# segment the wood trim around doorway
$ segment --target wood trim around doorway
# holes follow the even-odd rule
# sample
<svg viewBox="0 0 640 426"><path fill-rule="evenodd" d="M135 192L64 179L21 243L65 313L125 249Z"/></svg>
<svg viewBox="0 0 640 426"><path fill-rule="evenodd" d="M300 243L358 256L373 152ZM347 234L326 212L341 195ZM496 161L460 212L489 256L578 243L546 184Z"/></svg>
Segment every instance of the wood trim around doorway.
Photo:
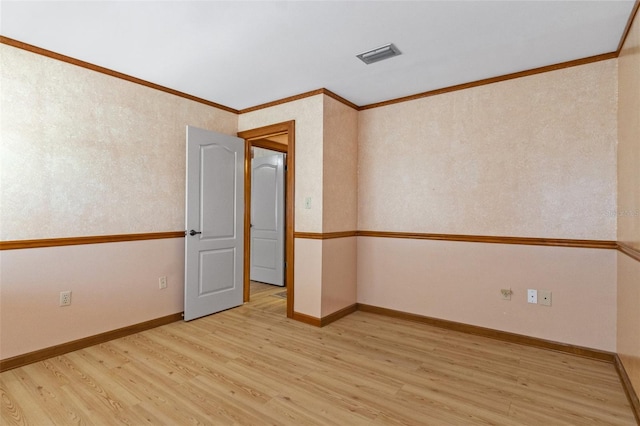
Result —
<svg viewBox="0 0 640 426"><path fill-rule="evenodd" d="M286 153L285 222L285 260L286 264L285 279L287 294L287 318L294 318L294 219L295 157L295 121L288 121L254 129L238 132L238 137L245 139L245 186L244 191L245 197L244 234L244 302L248 302L250 298L250 247L251 193L251 147L259 147ZM287 145L269 140L269 137L287 134Z"/></svg>

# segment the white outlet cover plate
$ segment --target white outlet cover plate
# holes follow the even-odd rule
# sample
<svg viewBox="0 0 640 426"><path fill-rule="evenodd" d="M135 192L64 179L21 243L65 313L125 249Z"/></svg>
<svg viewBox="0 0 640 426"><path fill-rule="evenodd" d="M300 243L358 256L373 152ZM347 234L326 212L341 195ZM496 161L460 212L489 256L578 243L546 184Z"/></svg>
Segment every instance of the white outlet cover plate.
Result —
<svg viewBox="0 0 640 426"><path fill-rule="evenodd" d="M528 303L537 304L538 299L537 290L533 289L528 289L527 292L527 299Z"/></svg>
<svg viewBox="0 0 640 426"><path fill-rule="evenodd" d="M59 297L59 306L69 306L71 303L71 291L61 291Z"/></svg>

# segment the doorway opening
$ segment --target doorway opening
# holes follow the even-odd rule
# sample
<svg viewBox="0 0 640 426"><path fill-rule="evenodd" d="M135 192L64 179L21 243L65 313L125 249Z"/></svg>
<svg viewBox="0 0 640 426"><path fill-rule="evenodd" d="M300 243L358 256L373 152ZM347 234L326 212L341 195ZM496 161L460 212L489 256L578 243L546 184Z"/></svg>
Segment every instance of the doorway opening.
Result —
<svg viewBox="0 0 640 426"><path fill-rule="evenodd" d="M284 154L285 163L284 208L284 286L286 293L287 317L293 318L294 294L294 194L295 130L295 121L289 121L255 129L239 132L238 137L245 139L245 182L244 195L245 203L244 226L244 279L243 294L244 302L249 302L251 297L251 218L252 152L253 148L261 148Z"/></svg>
<svg viewBox="0 0 640 426"><path fill-rule="evenodd" d="M263 148L251 146L251 191L250 260L250 280L279 287L283 287L285 283L284 270L284 231L284 213L285 201L284 197L285 175L284 169L286 158L286 154Z"/></svg>

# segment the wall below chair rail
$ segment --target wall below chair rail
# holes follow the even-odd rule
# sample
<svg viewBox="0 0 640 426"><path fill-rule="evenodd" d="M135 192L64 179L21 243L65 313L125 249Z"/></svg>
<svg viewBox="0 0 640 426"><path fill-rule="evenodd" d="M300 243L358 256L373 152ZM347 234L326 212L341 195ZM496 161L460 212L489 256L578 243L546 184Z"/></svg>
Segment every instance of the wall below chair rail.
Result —
<svg viewBox="0 0 640 426"><path fill-rule="evenodd" d="M357 298L357 279L356 275L357 259L357 237L348 237L346 238L327 239L321 241L323 254L322 261L322 295L321 318L326 317L350 306L355 305Z"/></svg>
<svg viewBox="0 0 640 426"><path fill-rule="evenodd" d="M366 237L358 237L357 284L359 303L525 335L563 343L614 352L616 348L616 250L459 242ZM527 303L526 296L528 288L550 290L552 294L552 307ZM513 292L511 301L502 300L500 288L511 288Z"/></svg>
<svg viewBox="0 0 640 426"><path fill-rule="evenodd" d="M640 394L640 333L639 329L640 323L640 262L623 253L618 253L618 291L617 296L618 300L617 321L617 352L637 393Z"/></svg>
<svg viewBox="0 0 640 426"><path fill-rule="evenodd" d="M0 251L0 286L1 290L0 309L0 360L180 312L183 310L184 290L184 238L166 239ZM59 291L72 290L71 306L59 307ZM158 278L167 276L167 289L159 290Z"/></svg>

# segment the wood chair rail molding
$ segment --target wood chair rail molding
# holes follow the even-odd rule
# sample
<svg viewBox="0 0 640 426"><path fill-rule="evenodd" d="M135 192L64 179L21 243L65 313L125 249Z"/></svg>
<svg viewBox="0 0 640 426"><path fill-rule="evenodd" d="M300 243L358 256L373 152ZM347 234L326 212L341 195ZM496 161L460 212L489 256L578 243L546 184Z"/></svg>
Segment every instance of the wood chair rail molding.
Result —
<svg viewBox="0 0 640 426"><path fill-rule="evenodd" d="M179 238L184 238L185 231L171 231L169 232L148 233L128 234L107 235L99 236L88 236L59 238L41 239L6 241L0 241L0 250L8 250L65 246L91 244L136 241L160 239Z"/></svg>
<svg viewBox="0 0 640 426"><path fill-rule="evenodd" d="M294 234L295 238L308 239L321 239L319 240L342 238L353 237L357 236L357 231L340 231L338 232L317 233L309 232L297 232Z"/></svg>
<svg viewBox="0 0 640 426"><path fill-rule="evenodd" d="M330 239L359 237L395 238L466 242L509 244L607 249L615 249L640 262L640 251L624 243L605 240L587 240L492 236L418 233L393 232L379 231L340 231L324 233L294 232L294 238L323 240ZM108 235L100 236L89 236L43 239L0 241L0 251L22 249L119 242L151 240L157 239L184 238L184 231L171 231L169 232Z"/></svg>
<svg viewBox="0 0 640 426"><path fill-rule="evenodd" d="M616 249L617 245L616 241L602 240L567 239L546 238L524 237L500 236L469 235L449 234L416 233L394 232L363 231L358 231L356 235L367 237L396 238L421 239L449 241L504 244L529 245L570 247L608 249Z"/></svg>
<svg viewBox="0 0 640 426"><path fill-rule="evenodd" d="M617 249L628 256L637 261L640 261L640 250L630 246L630 245L624 243L618 242L617 245Z"/></svg>
<svg viewBox="0 0 640 426"><path fill-rule="evenodd" d="M608 249L617 249L619 244L615 241L601 240L565 239L522 237L492 236L448 234L420 233L377 231L342 231L340 232L317 233L305 232L296 232L294 237L308 239L327 239L351 237L355 236L362 237L417 239L449 241L505 244L532 245Z"/></svg>

